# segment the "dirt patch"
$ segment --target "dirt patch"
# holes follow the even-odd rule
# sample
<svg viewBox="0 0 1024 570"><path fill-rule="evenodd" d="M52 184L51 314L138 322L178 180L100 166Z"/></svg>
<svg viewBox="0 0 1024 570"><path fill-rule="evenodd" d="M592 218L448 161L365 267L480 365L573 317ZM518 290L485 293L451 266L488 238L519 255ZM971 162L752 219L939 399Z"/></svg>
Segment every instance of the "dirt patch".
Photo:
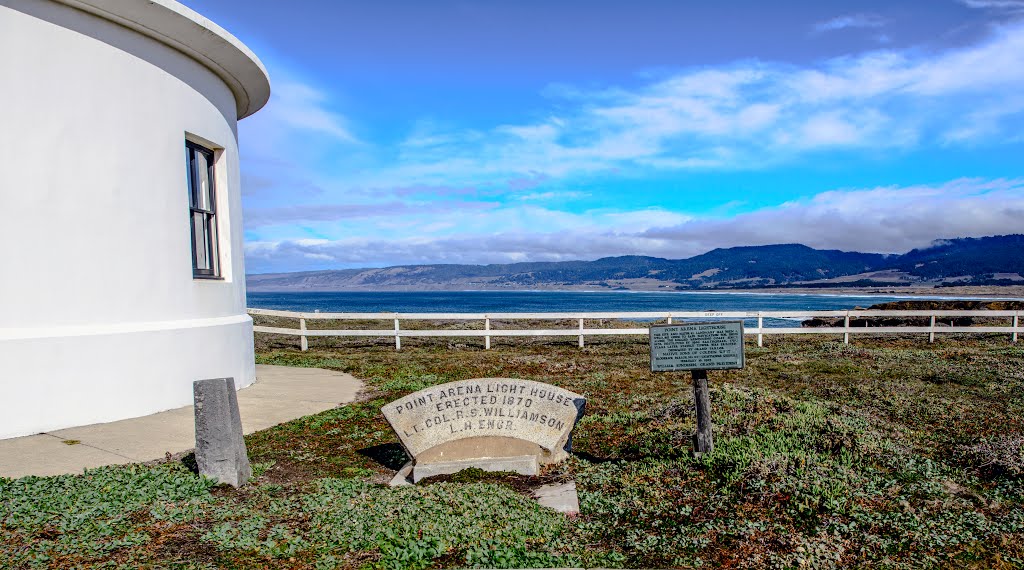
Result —
<svg viewBox="0 0 1024 570"><path fill-rule="evenodd" d="M150 543L151 558L169 566L181 565L192 567L197 567L203 564L217 565L220 554L214 545L200 539L202 530L189 525L178 525L162 531L151 529L152 539Z"/></svg>
<svg viewBox="0 0 1024 570"><path fill-rule="evenodd" d="M262 483L268 483L286 485L296 484L315 479L318 475L314 470L307 468L300 464L287 461L288 460L278 460L263 473L260 479Z"/></svg>
<svg viewBox="0 0 1024 570"><path fill-rule="evenodd" d="M534 490L544 485L567 482L572 478L568 474L560 473L543 474L536 476L528 476L506 471L500 472L490 472L475 468L469 468L453 474L432 476L421 480L417 485L431 485L444 482L463 483L483 482L506 486L525 496L533 498Z"/></svg>

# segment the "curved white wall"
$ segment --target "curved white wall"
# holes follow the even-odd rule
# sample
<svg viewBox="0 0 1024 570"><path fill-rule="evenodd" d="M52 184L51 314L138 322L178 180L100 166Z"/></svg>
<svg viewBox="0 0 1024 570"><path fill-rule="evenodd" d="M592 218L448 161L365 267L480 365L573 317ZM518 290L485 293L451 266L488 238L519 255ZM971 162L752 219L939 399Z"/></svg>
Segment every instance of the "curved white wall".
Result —
<svg viewBox="0 0 1024 570"><path fill-rule="evenodd" d="M255 380L251 321L245 312L245 298L235 96L222 79L190 57L126 27L49 0L0 0L0 212L0 268L0 438L131 417L191 404L193 380L231 376L240 388ZM216 186L223 280L195 280L192 275L185 153L186 135L217 145Z"/></svg>

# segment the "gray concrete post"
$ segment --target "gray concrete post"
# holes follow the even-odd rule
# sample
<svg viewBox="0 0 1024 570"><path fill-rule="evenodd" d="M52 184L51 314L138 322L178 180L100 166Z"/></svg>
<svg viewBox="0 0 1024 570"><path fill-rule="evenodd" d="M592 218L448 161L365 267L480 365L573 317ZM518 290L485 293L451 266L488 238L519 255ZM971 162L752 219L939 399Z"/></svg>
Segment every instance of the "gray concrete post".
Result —
<svg viewBox="0 0 1024 570"><path fill-rule="evenodd" d="M223 484L239 487L248 481L252 473L244 441L235 385L232 377L194 381L195 438L196 442L195 456L200 474L216 479Z"/></svg>

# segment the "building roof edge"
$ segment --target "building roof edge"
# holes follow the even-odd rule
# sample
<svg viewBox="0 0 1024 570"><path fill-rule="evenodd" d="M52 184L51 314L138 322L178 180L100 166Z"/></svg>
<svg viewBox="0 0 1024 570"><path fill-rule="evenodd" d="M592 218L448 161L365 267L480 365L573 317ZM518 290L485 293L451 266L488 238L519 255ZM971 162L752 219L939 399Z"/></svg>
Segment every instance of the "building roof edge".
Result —
<svg viewBox="0 0 1024 570"><path fill-rule="evenodd" d="M212 21L174 0L54 0L108 20L136 31L185 54L211 70L222 79L234 95L238 120L256 112L266 104L270 95L270 79L265 67L256 55L238 39Z"/></svg>

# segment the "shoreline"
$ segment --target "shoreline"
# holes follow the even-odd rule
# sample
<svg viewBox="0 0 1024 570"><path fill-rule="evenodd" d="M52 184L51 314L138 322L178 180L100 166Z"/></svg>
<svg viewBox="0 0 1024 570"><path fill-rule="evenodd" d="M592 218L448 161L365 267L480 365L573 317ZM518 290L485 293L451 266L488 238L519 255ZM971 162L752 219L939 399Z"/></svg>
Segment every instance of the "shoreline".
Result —
<svg viewBox="0 0 1024 570"><path fill-rule="evenodd" d="M1024 285L1014 286L966 286L935 288L931 287L879 287L796 288L708 289L686 290L670 290L663 288L598 289L583 286L555 287L546 287L530 289L492 288L413 288L409 287L370 289L357 288L347 289L251 289L246 293L253 294L359 293L371 294L384 293L594 293L651 293L674 294L717 294L778 295L838 297L895 297L946 300L1024 300Z"/></svg>

